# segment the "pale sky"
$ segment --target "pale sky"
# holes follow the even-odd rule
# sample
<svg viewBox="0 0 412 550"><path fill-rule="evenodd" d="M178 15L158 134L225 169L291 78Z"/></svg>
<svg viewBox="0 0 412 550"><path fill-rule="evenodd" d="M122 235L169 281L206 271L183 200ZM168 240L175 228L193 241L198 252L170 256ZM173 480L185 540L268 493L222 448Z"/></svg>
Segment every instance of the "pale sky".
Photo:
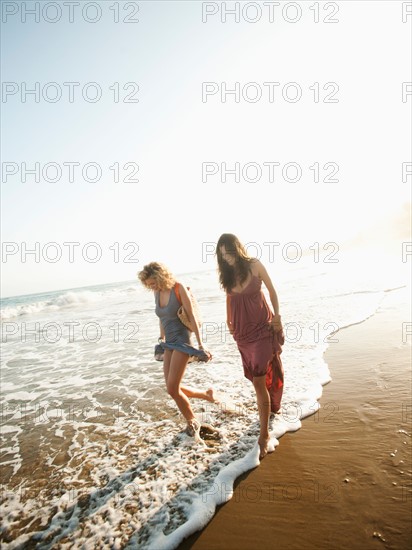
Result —
<svg viewBox="0 0 412 550"><path fill-rule="evenodd" d="M224 5L233 9L235 2L97 2L101 9L99 22L86 22L79 7L71 24L68 9L61 1L61 19L53 24L44 20L57 17L51 8L43 14L45 2L40 2L39 23L21 10L35 2L3 2L2 37L2 295L7 296L133 279L147 261L164 261L175 273L214 268L214 258L202 256L206 243L215 243L222 232L236 233L244 242L298 242L303 247L331 241L343 243L410 200L411 175L402 179L402 163L410 163L412 94L402 97L402 83L411 82L411 15L402 18L402 1L296 2L302 13L285 8L287 1L273 7L274 22L264 4L239 2L239 23L229 13L222 23ZM81 90L95 91L94 82L103 93L99 102L86 102ZM92 164L84 179L82 168L96 162L101 168L101 181L91 182L95 174ZM23 182L24 162L29 170L40 164L40 182L30 173ZM240 182L229 172L225 183L221 166L233 171L237 162L240 167ZM229 90L239 86L239 103L233 95L221 96L225 86ZM41 93L37 101L23 89L34 89L37 81ZM84 250L93 258L98 249L102 258L94 263L84 258ZM81 163L74 169L74 181L69 181L68 163ZM59 102L46 101L43 96L53 98L56 89L63 94ZM337 165L336 182L323 181ZM217 93L201 97L206 82ZM53 162L62 170L61 180L53 182L55 170ZM69 86L64 83L75 82L73 103L69 101ZM21 254L38 246L40 257ZM296 175L292 163L302 171L300 181L291 181ZM283 96L293 98L296 91L303 93L299 101L287 101ZM313 5L319 5L319 23L314 22ZM256 169L262 171L261 181L253 181ZM43 258L54 258L57 250L62 257L54 263ZM320 181L314 181L316 162L319 166ZM205 166L218 173L204 177ZM121 182L113 181L117 165ZM73 262L69 256L69 241L73 244ZM327 17L338 19L337 23L322 22ZM139 263L124 262L128 254ZM274 181L269 181L269 165L273 170ZM138 23L122 22L127 15ZM127 174L138 181L122 181ZM95 18L91 7L85 17ZM339 102L324 103L326 96ZM320 101L313 101L318 87ZM140 101L124 103L126 97ZM255 92L262 96L254 102Z"/></svg>

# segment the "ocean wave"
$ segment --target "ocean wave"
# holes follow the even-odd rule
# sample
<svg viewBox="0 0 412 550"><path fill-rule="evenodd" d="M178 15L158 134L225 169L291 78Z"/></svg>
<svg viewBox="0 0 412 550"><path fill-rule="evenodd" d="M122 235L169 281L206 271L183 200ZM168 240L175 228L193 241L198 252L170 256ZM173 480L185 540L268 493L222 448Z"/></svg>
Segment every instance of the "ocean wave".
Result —
<svg viewBox="0 0 412 550"><path fill-rule="evenodd" d="M83 291L79 292L69 291L59 295L50 300L45 300L17 305L3 307L0 313L0 319L4 321L20 317L39 313L43 311L55 311L61 308L82 304L93 303L101 299L100 293L96 293L89 291Z"/></svg>
<svg viewBox="0 0 412 550"><path fill-rule="evenodd" d="M97 303L101 301L113 298L127 296L127 300L133 299L133 294L137 294L142 291L138 286L129 281L124 283L114 283L103 285L85 287L78 289L35 294L28 296L20 296L3 299L0 314L0 320L5 321L21 317L40 313L44 311L54 311L66 308Z"/></svg>

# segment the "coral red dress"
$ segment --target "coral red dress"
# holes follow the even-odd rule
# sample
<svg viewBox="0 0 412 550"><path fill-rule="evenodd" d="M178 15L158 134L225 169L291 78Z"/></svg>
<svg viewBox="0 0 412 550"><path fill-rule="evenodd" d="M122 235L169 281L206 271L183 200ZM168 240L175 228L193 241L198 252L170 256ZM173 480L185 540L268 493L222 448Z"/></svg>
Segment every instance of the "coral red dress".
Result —
<svg viewBox="0 0 412 550"><path fill-rule="evenodd" d="M241 355L245 377L252 381L254 377L266 375L266 385L268 389L271 401L271 412L279 412L283 391L284 373L280 356L284 342L283 332L274 332L268 327L273 315L261 290L262 280L253 274L251 280L241 292L228 292L230 303L230 319L233 329L233 335Z"/></svg>

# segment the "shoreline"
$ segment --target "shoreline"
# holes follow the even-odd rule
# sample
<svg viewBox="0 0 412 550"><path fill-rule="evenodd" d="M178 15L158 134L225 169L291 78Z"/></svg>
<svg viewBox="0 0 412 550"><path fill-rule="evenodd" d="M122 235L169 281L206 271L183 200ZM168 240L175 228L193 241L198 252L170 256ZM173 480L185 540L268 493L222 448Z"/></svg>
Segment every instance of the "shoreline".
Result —
<svg viewBox="0 0 412 550"><path fill-rule="evenodd" d="M203 530L192 535L182 542L178 549L212 550L249 549L257 547L299 549L409 548L412 541L411 514L412 491L411 482L411 408L410 337L406 333L406 323L410 323L410 287L389 291L375 314L360 324L350 326L338 333L338 343L329 344L324 356L331 372L332 381L324 386L319 411L303 420L301 430L284 434L274 453L268 455L259 466L236 479L233 498L218 508L213 518Z"/></svg>

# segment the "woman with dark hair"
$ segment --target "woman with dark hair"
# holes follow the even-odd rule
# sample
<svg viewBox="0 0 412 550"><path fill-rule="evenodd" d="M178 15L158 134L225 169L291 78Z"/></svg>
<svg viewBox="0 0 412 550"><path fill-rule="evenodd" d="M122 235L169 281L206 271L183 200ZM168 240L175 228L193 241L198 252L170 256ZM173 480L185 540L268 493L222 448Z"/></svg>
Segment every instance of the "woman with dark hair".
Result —
<svg viewBox="0 0 412 550"><path fill-rule="evenodd" d="M276 413L280 411L283 388L283 369L280 357L284 340L278 298L271 280L263 264L257 259L251 258L237 237L232 234L222 234L218 241L216 251L221 286L226 291L227 323L229 330L236 342L242 359L244 374L253 384L256 392L260 423L260 433L258 441L260 452L259 458L261 459L268 453L269 431L269 418L271 412ZM262 281L268 290L274 313L270 310L261 288Z"/></svg>
<svg viewBox="0 0 412 550"><path fill-rule="evenodd" d="M200 424L196 419L190 405L188 397L204 399L211 402L215 402L213 390L197 391L180 385L190 356L198 357L202 361L207 361L211 359L211 353L204 349L197 319L194 314L190 297L185 286L177 282L173 275L162 263L153 262L146 265L137 276L146 288L151 290L155 293L156 314L159 318L160 328L160 336L164 350L163 368L168 393L174 400L187 422L186 432L192 436L199 436ZM194 333L198 343L198 348L191 346L190 333L177 316L177 312L182 304L185 310L190 322L194 329Z"/></svg>

